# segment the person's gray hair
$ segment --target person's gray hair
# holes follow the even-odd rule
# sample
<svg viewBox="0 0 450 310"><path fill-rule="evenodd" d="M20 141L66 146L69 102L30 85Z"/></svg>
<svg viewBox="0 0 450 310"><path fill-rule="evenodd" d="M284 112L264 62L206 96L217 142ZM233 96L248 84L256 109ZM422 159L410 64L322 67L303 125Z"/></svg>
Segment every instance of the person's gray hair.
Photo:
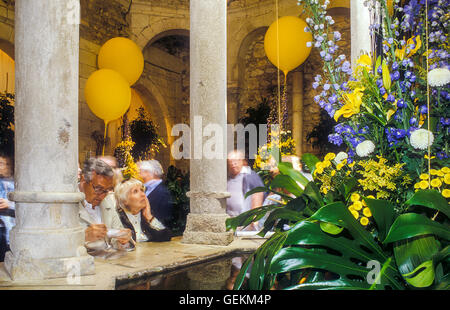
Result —
<svg viewBox="0 0 450 310"><path fill-rule="evenodd" d="M107 177L112 177L114 176L114 172L112 168L102 160L95 158L90 158L85 161L83 165L82 174L86 182L91 182L92 180L93 173Z"/></svg>
<svg viewBox="0 0 450 310"><path fill-rule="evenodd" d="M128 210L126 203L128 199L129 192L132 188L136 186L136 185L143 186L143 183L136 179L132 178L124 182L120 183L115 186L114 193L116 199L117 205L117 207L119 207L125 210Z"/></svg>
<svg viewBox="0 0 450 310"><path fill-rule="evenodd" d="M245 160L245 152L243 150L239 149L236 149L229 152L228 151L227 159L241 159Z"/></svg>
<svg viewBox="0 0 450 310"><path fill-rule="evenodd" d="M164 173L163 169L159 161L155 160L145 160L147 161L142 161L138 162L138 166L140 170L147 171L159 178L163 178L162 177Z"/></svg>

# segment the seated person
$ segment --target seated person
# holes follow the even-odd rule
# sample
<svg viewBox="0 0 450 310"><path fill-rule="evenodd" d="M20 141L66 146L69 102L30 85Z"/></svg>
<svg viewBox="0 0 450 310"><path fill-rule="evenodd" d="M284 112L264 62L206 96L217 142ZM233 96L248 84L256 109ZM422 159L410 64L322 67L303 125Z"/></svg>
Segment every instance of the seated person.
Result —
<svg viewBox="0 0 450 310"><path fill-rule="evenodd" d="M159 242L170 241L172 232L167 228L157 219L153 216L150 205L145 194L145 189L142 183L136 179L131 179L117 185L114 190L117 202L119 217L124 227L129 228L132 232L132 237L134 241L139 242L154 241Z"/></svg>
<svg viewBox="0 0 450 310"><path fill-rule="evenodd" d="M113 190L113 178L114 174L111 167L101 160L94 158L90 158L84 164L81 175L79 187L81 192L85 193L85 200L80 203L79 211L80 223L85 228L85 241L90 242L105 239L108 229L118 229L123 233L123 237L117 238L120 244L127 244L131 238L131 231L124 228L118 216L116 209L110 206L101 206L101 203L108 193Z"/></svg>
<svg viewBox="0 0 450 310"><path fill-rule="evenodd" d="M14 163L12 157L8 154L0 152L0 262L3 262L4 260L5 253L10 250L10 242L9 235L11 230L15 224L15 207L14 202L8 200L7 194L14 191L14 182L13 178L14 172L13 173Z"/></svg>
<svg viewBox="0 0 450 310"><path fill-rule="evenodd" d="M171 195L167 187L162 180L163 174L163 169L160 163L156 160L139 161L137 164L139 168L139 173L145 185L145 193L152 208L153 215L162 223L167 227L170 227L173 214L173 204Z"/></svg>

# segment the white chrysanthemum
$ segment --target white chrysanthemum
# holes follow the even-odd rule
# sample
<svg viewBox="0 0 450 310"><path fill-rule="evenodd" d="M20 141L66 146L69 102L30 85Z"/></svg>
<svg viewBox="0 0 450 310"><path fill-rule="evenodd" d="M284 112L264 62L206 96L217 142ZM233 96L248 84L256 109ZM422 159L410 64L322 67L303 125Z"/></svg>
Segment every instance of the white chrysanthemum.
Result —
<svg viewBox="0 0 450 310"><path fill-rule="evenodd" d="M417 129L411 133L410 140L411 145L415 148L417 149L424 150L426 149L433 144L434 140L434 137L433 133L425 129Z"/></svg>
<svg viewBox="0 0 450 310"><path fill-rule="evenodd" d="M437 68L430 71L429 70L428 77L428 84L432 87L438 87L443 86L449 83L450 81L450 71L446 68Z"/></svg>
<svg viewBox="0 0 450 310"><path fill-rule="evenodd" d="M348 154L344 152L339 152L334 159L334 161L336 164L340 164L343 160L348 158Z"/></svg>
<svg viewBox="0 0 450 310"><path fill-rule="evenodd" d="M366 140L357 145L356 149L355 149L358 156L361 157L365 157L372 153L375 149L375 146L373 142L369 140Z"/></svg>

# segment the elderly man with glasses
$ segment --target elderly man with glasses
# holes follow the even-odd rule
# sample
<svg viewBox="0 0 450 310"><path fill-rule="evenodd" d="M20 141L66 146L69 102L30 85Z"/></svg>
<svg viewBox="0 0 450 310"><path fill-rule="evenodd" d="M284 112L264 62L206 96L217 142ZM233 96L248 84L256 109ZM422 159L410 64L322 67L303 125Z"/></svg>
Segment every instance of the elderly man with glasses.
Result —
<svg viewBox="0 0 450 310"><path fill-rule="evenodd" d="M80 216L80 224L86 228L85 233L85 241L88 242L104 239L108 229L117 229L121 230L122 236L117 238L121 244L125 244L129 242L131 238L131 231L128 229L124 229L117 212L115 208L106 206L101 206L101 203L108 193L114 191L114 186L113 181L114 173L112 168L102 160L94 158L90 158L84 164L79 185L80 191L85 194L85 200L81 202L79 214Z"/></svg>

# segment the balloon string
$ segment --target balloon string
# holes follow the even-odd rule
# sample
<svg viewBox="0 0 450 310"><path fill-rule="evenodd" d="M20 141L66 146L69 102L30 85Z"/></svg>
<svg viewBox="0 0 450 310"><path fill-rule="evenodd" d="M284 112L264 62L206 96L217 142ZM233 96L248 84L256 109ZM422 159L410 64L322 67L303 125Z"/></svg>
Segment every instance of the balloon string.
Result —
<svg viewBox="0 0 450 310"><path fill-rule="evenodd" d="M275 1L276 11L277 31L277 77L278 105L278 125L281 126L281 92L280 87L281 89L280 82L280 68L279 70L280 64L280 57L279 36L279 11L278 0Z"/></svg>
<svg viewBox="0 0 450 310"><path fill-rule="evenodd" d="M288 72L284 72L284 81L282 97L283 107L283 129L285 130L289 129L286 127L288 127L287 120L288 122L288 117L287 112L288 114L287 107L287 76Z"/></svg>
<svg viewBox="0 0 450 310"><path fill-rule="evenodd" d="M104 156L105 151L106 139L107 135L107 131L108 121L105 120L104 122L105 124L104 137L103 141L102 156Z"/></svg>

